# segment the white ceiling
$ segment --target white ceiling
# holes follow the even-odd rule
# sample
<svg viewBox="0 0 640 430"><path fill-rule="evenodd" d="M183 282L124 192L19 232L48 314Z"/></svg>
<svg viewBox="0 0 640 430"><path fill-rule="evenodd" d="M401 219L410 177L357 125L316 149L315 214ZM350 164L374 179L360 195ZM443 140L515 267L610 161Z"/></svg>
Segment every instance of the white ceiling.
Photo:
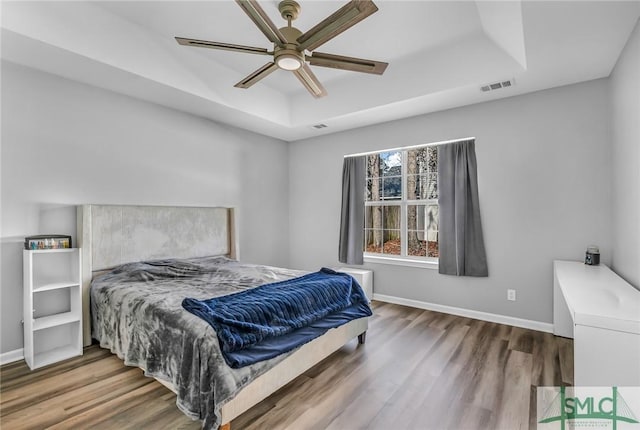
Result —
<svg viewBox="0 0 640 430"><path fill-rule="evenodd" d="M384 75L378 76L318 67L311 67L329 93L327 97L314 100L291 73L279 70L247 90L234 88L234 84L270 60L265 56L180 46L173 39L177 36L269 48L273 47L240 8L232 1L41 1L2 1L2 58L51 73L289 141L450 108L608 76L640 15L640 1L416 1L376 0L379 11L322 46L318 51L390 62ZM300 1L303 10L293 25L304 32L342 6L346 1ZM277 26L285 26L274 0L262 0L261 5ZM479 90L480 86L513 78L515 86L486 93ZM318 130L311 126L322 123L329 127Z"/></svg>

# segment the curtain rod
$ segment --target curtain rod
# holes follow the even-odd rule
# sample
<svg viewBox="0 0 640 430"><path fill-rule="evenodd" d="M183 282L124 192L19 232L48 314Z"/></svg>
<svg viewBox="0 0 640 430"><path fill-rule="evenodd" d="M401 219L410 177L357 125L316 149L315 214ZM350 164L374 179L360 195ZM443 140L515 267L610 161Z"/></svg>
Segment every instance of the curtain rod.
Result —
<svg viewBox="0 0 640 430"><path fill-rule="evenodd" d="M377 154L389 152L394 152L408 150L428 146L436 146L446 144L459 142L471 140L475 140L475 137L465 137L467 138L462 138L444 141L434 142L426 144L420 144L408 146L394 148L382 150L365 152L359 153L343 155L345 159L346 158L361 156Z"/></svg>

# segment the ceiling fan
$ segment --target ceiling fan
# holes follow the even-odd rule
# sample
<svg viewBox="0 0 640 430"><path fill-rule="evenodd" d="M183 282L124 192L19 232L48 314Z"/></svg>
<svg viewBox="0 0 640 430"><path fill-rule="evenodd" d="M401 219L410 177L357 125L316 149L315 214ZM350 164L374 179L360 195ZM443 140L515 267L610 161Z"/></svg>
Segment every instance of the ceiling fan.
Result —
<svg viewBox="0 0 640 430"><path fill-rule="evenodd" d="M297 18L300 12L300 6L295 0L284 0L280 2L278 8L283 19L287 20L288 26L278 29L260 6L256 0L235 0L257 26L274 45L272 52L264 48L176 37L176 41L182 45L225 50L255 54L273 56L273 61L266 64L236 84L237 88L248 88L277 69L292 71L310 93L318 99L328 93L306 63L309 65L382 75L389 63L317 52L311 52L328 41L377 11L376 5L370 0L353 0L335 12L305 33L292 26L291 22Z"/></svg>

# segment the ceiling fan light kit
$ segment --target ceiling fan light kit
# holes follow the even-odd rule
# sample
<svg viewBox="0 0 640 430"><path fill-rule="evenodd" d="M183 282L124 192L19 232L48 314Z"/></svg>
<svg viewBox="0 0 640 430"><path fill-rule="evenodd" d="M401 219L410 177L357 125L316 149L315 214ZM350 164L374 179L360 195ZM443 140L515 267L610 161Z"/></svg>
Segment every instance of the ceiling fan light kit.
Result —
<svg viewBox="0 0 640 430"><path fill-rule="evenodd" d="M279 68L285 70L291 71L298 70L303 65L303 61L299 57L294 54L286 53L276 56L276 63Z"/></svg>
<svg viewBox="0 0 640 430"><path fill-rule="evenodd" d="M293 0L282 0L278 7L282 17L287 21L288 26L278 29L256 0L236 0L236 2L263 33L274 44L273 51L262 48L178 37L174 38L181 45L273 56L273 61L266 64L236 84L237 88L248 88L278 69L292 71L310 93L317 98L325 96L327 92L306 63L316 66L381 75L389 64L383 62L316 52L305 54L306 51L312 51L377 11L378 9L371 0L352 0L304 34L290 23L297 18L301 9L299 4Z"/></svg>

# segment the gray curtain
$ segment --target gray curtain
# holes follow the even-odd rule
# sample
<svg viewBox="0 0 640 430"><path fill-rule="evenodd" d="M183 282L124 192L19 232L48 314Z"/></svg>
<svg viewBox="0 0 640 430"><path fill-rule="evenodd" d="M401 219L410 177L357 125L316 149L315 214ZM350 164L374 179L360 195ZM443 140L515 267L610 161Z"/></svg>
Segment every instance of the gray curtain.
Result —
<svg viewBox="0 0 640 430"><path fill-rule="evenodd" d="M475 152L475 142L471 140L442 145L437 148L438 158L439 216L439 273L450 275L488 277L487 262L482 230L478 196L477 173L477 166Z"/></svg>
<svg viewBox="0 0 640 430"><path fill-rule="evenodd" d="M342 188L342 200L341 219L339 243L339 261L346 264L363 264L364 217L365 172L366 164L366 156L348 157L344 159L343 165Z"/></svg>

